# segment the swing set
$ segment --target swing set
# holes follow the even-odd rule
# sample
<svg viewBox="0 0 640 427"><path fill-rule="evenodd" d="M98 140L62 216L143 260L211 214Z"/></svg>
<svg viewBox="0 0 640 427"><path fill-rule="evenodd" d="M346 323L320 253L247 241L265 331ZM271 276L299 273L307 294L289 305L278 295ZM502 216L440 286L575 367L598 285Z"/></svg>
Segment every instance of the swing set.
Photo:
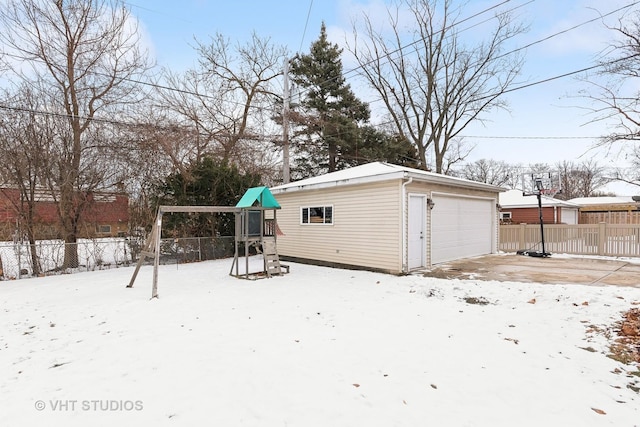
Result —
<svg viewBox="0 0 640 427"><path fill-rule="evenodd" d="M155 222L142 250L134 272L127 288L132 288L141 266L147 258L154 258L153 275L152 298L158 298L157 287L163 213L235 213L235 231L234 258L229 274L237 278L252 279L260 277L269 277L289 272L289 266L281 265L279 259L277 251L277 235L281 234L276 221L276 211L281 207L267 187L255 187L247 190L239 202L234 207L226 206L159 206ZM249 246L262 246L263 258L263 271L249 273ZM244 269L240 272L240 247L243 243L244 249Z"/></svg>

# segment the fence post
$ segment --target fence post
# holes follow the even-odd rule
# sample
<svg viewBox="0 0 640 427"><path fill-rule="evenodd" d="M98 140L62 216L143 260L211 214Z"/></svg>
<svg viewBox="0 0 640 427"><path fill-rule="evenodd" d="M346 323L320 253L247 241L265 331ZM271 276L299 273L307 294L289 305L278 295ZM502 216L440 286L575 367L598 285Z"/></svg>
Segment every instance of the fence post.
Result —
<svg viewBox="0 0 640 427"><path fill-rule="evenodd" d="M608 239L607 232L607 223L605 222L600 222L598 225L598 255L603 256L605 255L605 250L607 246Z"/></svg>
<svg viewBox="0 0 640 427"><path fill-rule="evenodd" d="M526 244L526 240L525 238L526 234L526 230L527 224L525 223L520 223L519 232L519 248L522 249L528 249Z"/></svg>
<svg viewBox="0 0 640 427"><path fill-rule="evenodd" d="M22 244L20 240L18 243L17 261L18 261L17 279L20 280L21 278L21 254Z"/></svg>

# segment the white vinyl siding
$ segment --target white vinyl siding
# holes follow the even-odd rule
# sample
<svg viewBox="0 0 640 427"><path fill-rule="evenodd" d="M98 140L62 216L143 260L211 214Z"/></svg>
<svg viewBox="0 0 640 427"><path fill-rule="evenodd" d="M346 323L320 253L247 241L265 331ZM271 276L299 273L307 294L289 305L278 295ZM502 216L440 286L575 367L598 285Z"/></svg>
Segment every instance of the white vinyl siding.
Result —
<svg viewBox="0 0 640 427"><path fill-rule="evenodd" d="M339 183L315 189L275 192L274 195L283 208L278 211L278 224L284 235L278 237L278 251L280 255L322 262L356 266L397 273L408 270L408 213L409 195L425 196L425 202L432 199L437 203L433 209L426 208L425 245L425 263L427 267L443 259L440 244L455 246L443 250L454 259L496 252L498 243L498 232L497 191L427 182L415 180L403 186L406 181L400 178L347 185ZM438 205L438 197L447 196L468 201L456 209L455 226L451 226L449 235L434 234L434 229L438 227L435 220L449 227L438 215L438 206L445 207L447 202ZM301 208L331 206L333 225L313 226L301 223ZM470 223L472 232L465 229Z"/></svg>
<svg viewBox="0 0 640 427"><path fill-rule="evenodd" d="M284 235L278 237L278 251L280 255L350 265L354 265L398 273L402 270L401 231L402 227L400 211L401 201L401 179L374 183L317 190L274 194L282 208L278 213L278 224ZM301 207L332 206L333 225L316 227L301 224Z"/></svg>

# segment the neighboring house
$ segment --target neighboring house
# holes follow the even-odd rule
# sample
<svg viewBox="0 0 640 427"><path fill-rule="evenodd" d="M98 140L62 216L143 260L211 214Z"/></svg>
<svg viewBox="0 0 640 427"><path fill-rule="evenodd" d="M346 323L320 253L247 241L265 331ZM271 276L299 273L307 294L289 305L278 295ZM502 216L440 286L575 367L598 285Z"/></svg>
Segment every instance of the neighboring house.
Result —
<svg viewBox="0 0 640 427"><path fill-rule="evenodd" d="M502 224L519 224L523 223L532 224L540 224L540 213L537 196L533 195L524 196L522 190L514 189L501 193L499 197L500 211L500 220ZM579 205L570 201L565 201L545 196L541 196L541 200L543 220L544 224L578 224Z"/></svg>
<svg viewBox="0 0 640 427"><path fill-rule="evenodd" d="M580 205L580 224L596 224L602 222L610 224L640 224L640 202L635 200L631 197L586 197L582 198L574 198L569 201Z"/></svg>
<svg viewBox="0 0 640 427"><path fill-rule="evenodd" d="M375 162L271 188L282 208L278 213L278 224L284 235L278 238L278 251L282 258L327 265L370 269L398 274L426 268L447 261L497 252L498 232L498 194L505 189L491 185L380 162Z"/></svg>
<svg viewBox="0 0 640 427"><path fill-rule="evenodd" d="M129 222L129 209L128 196L121 193L96 192L88 194L88 203L85 210L80 218L79 237L83 238L123 236L128 232ZM35 196L35 233L37 239L49 239L62 237L57 210L57 206L51 194L43 190L38 190ZM17 237L16 233L25 226L20 214L20 191L12 188L0 188L0 240L11 240Z"/></svg>

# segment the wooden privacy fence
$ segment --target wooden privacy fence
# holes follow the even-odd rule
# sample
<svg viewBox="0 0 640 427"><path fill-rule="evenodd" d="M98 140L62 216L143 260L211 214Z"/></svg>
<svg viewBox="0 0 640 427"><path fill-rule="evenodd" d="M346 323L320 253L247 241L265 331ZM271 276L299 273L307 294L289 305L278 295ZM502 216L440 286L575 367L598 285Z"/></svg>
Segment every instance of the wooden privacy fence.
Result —
<svg viewBox="0 0 640 427"><path fill-rule="evenodd" d="M619 224L609 224L601 222L597 224L580 224L576 225L556 224L544 225L545 247L546 252L588 255L640 257L640 224L623 225ZM515 252L519 250L541 250L541 232L539 224L519 224L515 225L500 225L499 250L506 252Z"/></svg>
<svg viewBox="0 0 640 427"><path fill-rule="evenodd" d="M597 224L601 222L605 222L609 224L619 224L623 225L630 224L640 224L640 211L636 210L630 210L626 211L617 211L595 212L581 212L580 215L579 224Z"/></svg>

